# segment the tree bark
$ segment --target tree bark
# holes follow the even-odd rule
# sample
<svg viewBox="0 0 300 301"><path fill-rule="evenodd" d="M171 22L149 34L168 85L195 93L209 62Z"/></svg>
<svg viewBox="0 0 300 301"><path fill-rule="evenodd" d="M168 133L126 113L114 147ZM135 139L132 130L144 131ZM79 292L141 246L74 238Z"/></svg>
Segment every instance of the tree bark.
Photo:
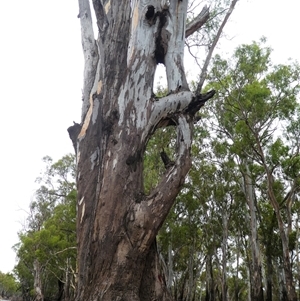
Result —
<svg viewBox="0 0 300 301"><path fill-rule="evenodd" d="M43 301L44 299L42 288L42 267L38 259L35 259L33 264L34 270L34 286L35 296L35 300L39 301Z"/></svg>
<svg viewBox="0 0 300 301"><path fill-rule="evenodd" d="M215 291L215 283L213 274L213 270L212 255L210 254L208 254L206 258L206 288L205 301L214 301L216 300Z"/></svg>
<svg viewBox="0 0 300 301"><path fill-rule="evenodd" d="M228 209L226 204L225 207L225 211L223 208L222 224L223 230L222 249L222 276L221 287L222 297L222 301L228 301L227 290L228 290L227 275L227 261L228 233L228 229L229 225L228 224L229 216L227 211Z"/></svg>
<svg viewBox="0 0 300 301"><path fill-rule="evenodd" d="M274 279L274 267L273 263L274 253L274 239L275 241L274 232L274 228L276 224L276 217L274 213L270 218L268 223L264 231L262 231L262 234L265 251L265 255L266 269L265 267L266 275L266 301L272 301L273 299L274 283L273 279Z"/></svg>
<svg viewBox="0 0 300 301"><path fill-rule="evenodd" d="M99 36L95 42L88 0L79 0L82 40L85 62L82 115L78 137L74 139L77 153L77 177L78 199L77 222L78 256L78 280L76 300L126 300L130 301L169 300L164 277L161 272L156 247L155 238L175 199L180 190L191 164L190 153L192 128L194 115L214 93L214 90L204 95L194 94L189 90L184 72L183 63L187 1L153 1L139 0L134 1L92 0L96 16ZM169 166L159 183L148 195L144 195L143 178L143 157L147 143L151 136L162 123L171 121L177 128L177 146L175 163ZM169 94L159 100L153 94L153 82L156 66L160 63L165 63ZM74 127L69 128L70 135L79 129Z"/></svg>
<svg viewBox="0 0 300 301"><path fill-rule="evenodd" d="M272 259L269 253L270 252L267 252L266 257L266 301L272 301L273 299L273 278L272 280L273 274L273 268Z"/></svg>
<svg viewBox="0 0 300 301"><path fill-rule="evenodd" d="M249 168L248 163L245 163L242 169L245 168L245 172L243 172L244 184L244 191L249 210L250 216L250 238L251 244L250 242L251 250L251 274L250 272L251 278L251 300L256 301L264 301L262 278L262 274L261 257L259 243L258 241L256 208L255 199L254 185L252 181Z"/></svg>

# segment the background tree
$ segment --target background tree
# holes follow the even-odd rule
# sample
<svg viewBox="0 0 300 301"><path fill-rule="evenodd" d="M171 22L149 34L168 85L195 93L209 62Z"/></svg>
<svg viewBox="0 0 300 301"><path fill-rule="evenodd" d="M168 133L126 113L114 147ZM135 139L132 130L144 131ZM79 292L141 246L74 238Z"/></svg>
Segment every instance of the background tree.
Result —
<svg viewBox="0 0 300 301"><path fill-rule="evenodd" d="M17 297L18 293L18 288L19 284L13 274L9 273L4 273L0 272L0 294L1 298L5 299L13 297Z"/></svg>
<svg viewBox="0 0 300 301"><path fill-rule="evenodd" d="M292 265L290 250L289 238L292 232L292 205L299 188L299 173L293 173L292 178L286 174L285 164L289 165L291 158L298 157L298 147L294 147L297 138L291 143L284 137L291 136L285 128L293 128L298 117L297 111L299 107L296 100L299 89L299 66L296 64L272 66L270 60L271 49L267 48L262 48L257 42L250 45L243 45L237 48L233 60L229 62L216 57L211 74L214 82L213 86L218 90L219 101L216 103L218 123L231 151L236 157L239 163L245 189L245 194L250 211L252 246L253 271L252 275L261 275L260 248L257 238L257 221L259 210L257 203L259 198L262 202L268 200L271 205L276 218L282 249L281 263L284 274L283 294L287 300L297 300L293 280ZM262 300L262 276L260 276L259 283L252 277L254 291L259 287L259 291L252 293L252 300Z"/></svg>
<svg viewBox="0 0 300 301"><path fill-rule="evenodd" d="M172 292L175 300L188 300L192 298L211 300L225 299L240 300L284 300L292 297L287 295L283 264L284 257L277 218L268 196L266 172L255 152L255 140L248 130L245 120L250 119L257 127L266 117L268 121L261 138L264 152L273 158L268 160L276 178L274 190L281 205L281 213L289 240L288 247L291 268L295 267L298 258L294 254L299 238L297 234L297 199L299 195L298 140L297 130L299 125L299 106L295 100L298 94L297 81L298 68L296 64L273 66L270 60L271 49L263 46L262 42L249 45L243 45L238 48L231 59L225 60L217 56L209 76L212 80L210 85L218 91L217 98L201 110L198 123L195 125L193 151L193 167L190 171L186 182L159 236L161 250L166 262L167 275L172 275ZM153 142L156 146L165 145L160 142L161 136L149 142L151 150L155 149ZM294 198L289 208L285 207L287 193ZM272 110L271 100L275 100L283 105L279 110L276 104ZM277 90L273 88L275 77L278 81ZM297 272L295 268L290 272L297 277ZM263 111L266 104L270 105L267 111ZM281 114L280 110L284 110L288 115ZM286 82L283 88L279 82ZM293 169L291 174L286 172ZM192 287L190 279L194 281Z"/></svg>
<svg viewBox="0 0 300 301"><path fill-rule="evenodd" d="M78 279L77 300L162 300L167 298L165 283L159 269L155 238L181 188L191 164L190 152L194 119L195 114L215 92L200 94L201 86L195 94L189 90L183 67L183 55L186 35L190 35L197 30L207 21L208 9L193 20L194 23L186 25L188 1L148 1L142 0L121 2L110 0L92 1L97 23L98 36L95 42L89 0L79 0L79 16L81 23L82 40L85 62L82 116L81 122L69 128L69 133L77 153L78 214L77 225L78 249ZM143 174L143 160L147 143L156 130L168 125L175 125L177 134L176 149L173 165L166 164L166 170L155 187L146 195L144 191ZM164 64L166 68L167 86L168 95L159 99L153 94L153 82L157 64ZM226 12L218 33L213 39L209 53L213 50L223 28L237 1L233 0ZM170 161L165 157L165 163ZM206 72L205 65L202 72Z"/></svg>
<svg viewBox="0 0 300 301"><path fill-rule="evenodd" d="M19 235L20 241L15 247L19 261L15 268L15 272L19 279L24 300L42 300L46 299L67 300L73 299L75 286L74 281L76 266L76 234L75 227L76 207L75 172L75 159L73 155L67 155L53 164L51 157L45 157L44 161L46 165L45 171L37 181L42 185L36 192L34 200L30 203L30 213L27 219L27 224L24 229Z"/></svg>

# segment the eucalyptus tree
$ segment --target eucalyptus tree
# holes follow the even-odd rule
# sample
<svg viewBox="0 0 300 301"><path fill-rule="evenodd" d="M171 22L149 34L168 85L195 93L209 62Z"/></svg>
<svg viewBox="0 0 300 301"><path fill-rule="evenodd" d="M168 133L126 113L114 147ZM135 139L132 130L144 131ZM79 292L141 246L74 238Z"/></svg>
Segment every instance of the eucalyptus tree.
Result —
<svg viewBox="0 0 300 301"><path fill-rule="evenodd" d="M282 259L285 283L283 287L287 300L297 300L294 284L289 249L289 237L292 226L292 205L299 188L299 172L297 163L299 155L297 144L299 138L295 133L298 117L296 113L298 107L297 100L299 89L299 67L295 62L288 65L272 65L270 59L271 49L255 43L238 47L232 59L227 61L218 56L215 59L211 75L214 82L213 86L218 89L218 100L216 104L218 121L229 148L239 161L243 187L249 208L250 215L252 239L251 238L253 266L252 279L253 283L252 300L263 300L262 285L260 247L257 234L257 218L259 210L257 203L258 197L267 199L274 210L282 246ZM290 163L295 161L295 169L293 164Z"/></svg>
<svg viewBox="0 0 300 301"><path fill-rule="evenodd" d="M14 297L17 297L18 291L17 293L19 284L13 274L9 273L4 273L0 272L0 297L3 299Z"/></svg>
<svg viewBox="0 0 300 301"><path fill-rule="evenodd" d="M166 287L159 273L155 239L183 183L191 164L190 151L192 140L192 131L195 115L208 99L214 95L214 90L201 95L200 86L196 93L191 92L188 86L184 70L183 61L185 38L201 28L209 18L210 12L207 6L186 26L188 1L144 0L121 1L113 0L92 0L97 26L97 39L95 40L90 6L88 0L79 0L79 16L81 24L82 42L85 61L82 114L80 124L75 124L68 129L77 154L78 215L77 224L78 248L78 288L77 300L164 300L167 296ZM146 195L144 191L143 174L143 159L147 143L156 130L168 125L175 125L177 134L176 152L173 164L166 164L167 168L155 187ZM153 93L153 83L157 64L165 64L168 89L167 96L158 99ZM214 38L208 53L210 57L223 28L237 1L233 0L224 11L225 15ZM206 64L201 72L206 72ZM170 160L164 155L166 163Z"/></svg>
<svg viewBox="0 0 300 301"><path fill-rule="evenodd" d="M55 298L58 300L69 300L70 292L74 297L74 279L76 268L76 233L75 229L76 207L75 173L75 159L74 155L66 155L61 159L54 163L50 157L45 157L44 161L46 164L45 170L37 180L40 185L36 192L33 200L30 205L30 210L24 230L19 233L20 242L15 247L18 259L18 263L15 268L15 272L20 280L24 300L32 298L39 300Z"/></svg>

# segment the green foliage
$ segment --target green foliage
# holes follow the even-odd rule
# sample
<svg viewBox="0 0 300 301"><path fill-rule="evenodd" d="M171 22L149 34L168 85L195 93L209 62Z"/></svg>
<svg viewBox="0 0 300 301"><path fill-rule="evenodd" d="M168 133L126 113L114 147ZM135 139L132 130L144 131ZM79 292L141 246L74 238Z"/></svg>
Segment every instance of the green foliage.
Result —
<svg viewBox="0 0 300 301"><path fill-rule="evenodd" d="M286 156L288 155L289 147L283 143L282 139L278 138L270 145L269 152L269 157L270 163L276 165L281 164L281 163Z"/></svg>
<svg viewBox="0 0 300 301"><path fill-rule="evenodd" d="M19 284L16 279L14 275L10 273L4 273L0 272L0 297L7 298L9 298L18 294L18 290Z"/></svg>
<svg viewBox="0 0 300 301"><path fill-rule="evenodd" d="M174 156L176 145L176 133L174 127L171 126L166 128L157 129L155 133L152 137L148 142L145 153L144 160L144 188L146 193L149 193L151 189L155 187L158 183L161 176L165 171L165 167L161 159L160 154L163 150L167 154L170 160L174 160Z"/></svg>
<svg viewBox="0 0 300 301"><path fill-rule="evenodd" d="M52 298L59 293L58 282L63 283L70 280L74 281L74 272L76 269L76 198L77 196L75 182L75 159L73 155L66 155L61 159L54 163L50 157L45 157L43 160L46 166L44 172L37 180L41 187L36 191L35 198L30 205L30 214L27 219L28 223L26 228L19 235L20 242L15 247L19 261L15 268L16 274L20 280L23 298L34 297L35 293L34 288L34 280L37 275L34 265L38 263L41 268L42 290L44 295Z"/></svg>
<svg viewBox="0 0 300 301"><path fill-rule="evenodd" d="M216 125L218 141L213 141L214 154L223 160L226 155L226 150L235 157L234 161L238 166L243 176L246 172L254 184L253 191L257 202L256 206L259 231L259 239L261 243L261 249L265 251L265 256L277 260L283 261L282 232L288 233L289 229L279 229L278 215L274 214L275 203L269 203L271 191L280 207L280 215L286 224L291 224L291 216L287 209L290 205L291 198L295 197L299 188L299 170L297 166L297 159L299 151L299 143L297 131L299 118L297 98L299 90L299 66L295 63L273 66L270 60L271 48L263 46L265 39L261 39L260 43L254 43L238 47L232 59L225 60L216 55L212 69L209 86L218 90L217 100L211 105L211 115ZM290 252L295 247L297 239L292 231L289 235ZM296 168L293 170L293 163Z"/></svg>
<svg viewBox="0 0 300 301"><path fill-rule="evenodd" d="M228 293L231 300L248 300L248 279L253 272L251 247L249 239L252 227L247 198L244 188L245 174L251 179L255 203L256 221L258 232L257 238L263 264L267 270L267 259L272 261L273 272L281 269L280 263L283 259L282 239L274 209L269 200L269 192L271 188L279 206L281 215L286 227L299 211L297 201L300 188L300 159L299 152L300 112L297 100L299 89L299 67L295 62L288 65L271 65L271 48L265 46L266 39L262 38L259 42L241 46L237 48L232 58L227 60L218 55L214 59L206 90L212 88L217 91L216 98L205 106L201 111L201 120L195 125L194 142L192 147L193 167L190 171L185 185L159 234L158 241L168 269L172 272L172 290L176 300L184 297L188 300L193 300L189 292L193 281L193 298L210 298L209 276L213 278L216 296L221 289L225 271ZM150 167L151 171L159 161L159 157L153 158L153 150L157 148L164 149L172 139L168 135L164 141L159 134L151 140L149 156L145 161L145 168ZM296 223L292 223L289 235L289 250L294 253L299 243L298 232L293 229ZM206 269L206 262L208 254L212 259L212 272ZM278 278L274 278L273 285L274 295L279 292ZM267 172L271 172L272 182L268 182ZM159 172L152 177L157 180ZM223 272L224 261L227 268Z"/></svg>

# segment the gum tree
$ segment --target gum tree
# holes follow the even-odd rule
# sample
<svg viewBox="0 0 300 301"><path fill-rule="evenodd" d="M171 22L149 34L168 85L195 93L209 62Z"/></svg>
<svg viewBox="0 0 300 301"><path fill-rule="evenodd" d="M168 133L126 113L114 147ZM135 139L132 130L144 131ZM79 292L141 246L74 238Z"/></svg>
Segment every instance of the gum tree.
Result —
<svg viewBox="0 0 300 301"><path fill-rule="evenodd" d="M300 69L298 63L292 63L288 65L272 65L270 59L271 49L267 47L262 47L265 40L263 37L260 43L253 42L249 45L242 45L237 48L232 59L227 61L216 55L211 73L213 85L218 91L218 100L216 104L219 127L219 132L224 134L223 142L236 158L242 178L241 187L248 206L250 225L251 255L252 260L250 273L251 277L251 300L263 300L263 292L262 269L260 239L258 235L258 219L262 228L268 231L262 233L263 239L266 245L266 257L270 256L272 242L268 240L276 235L281 243L282 258L280 264L284 278L282 293L285 299L289 301L296 301L297 297L293 278L292 259L290 252L292 246L290 238L293 224L292 210L299 188L299 167L298 162L299 151L298 138L299 134L295 135L298 129L299 107L297 100L300 88L299 75ZM273 215L277 222L278 232L274 231L275 221L260 214L260 207L267 201L271 206ZM267 258L269 262L266 270L267 276L267 293L268 301L271 297L271 258Z"/></svg>
<svg viewBox="0 0 300 301"><path fill-rule="evenodd" d="M79 0L79 16L81 24L82 43L85 62L83 95L82 118L80 124L74 124L68 130L77 154L77 177L78 199L77 222L78 256L78 275L77 300L165 300L169 299L165 284L165 279L159 264L155 238L184 182L185 177L191 166L190 150L192 141L192 130L195 115L208 99L214 95L214 90L201 95L199 85L196 93L191 92L188 86L184 70L183 61L185 38L201 28L209 19L210 13L206 5L196 18L186 26L188 5L187 1L143 0L127 1L107 0L92 0L93 8L96 18L98 37L95 41L89 0ZM173 162L164 154L162 158L167 169L155 187L146 196L144 192L143 173L143 158L147 143L156 130L169 125L175 126L177 134L176 155ZM153 93L153 83L157 64L165 64L168 95L158 99ZM234 0L225 12L225 16L213 40L206 62L210 59L212 51L220 36L222 29L238 0ZM206 72L206 63L201 73Z"/></svg>

